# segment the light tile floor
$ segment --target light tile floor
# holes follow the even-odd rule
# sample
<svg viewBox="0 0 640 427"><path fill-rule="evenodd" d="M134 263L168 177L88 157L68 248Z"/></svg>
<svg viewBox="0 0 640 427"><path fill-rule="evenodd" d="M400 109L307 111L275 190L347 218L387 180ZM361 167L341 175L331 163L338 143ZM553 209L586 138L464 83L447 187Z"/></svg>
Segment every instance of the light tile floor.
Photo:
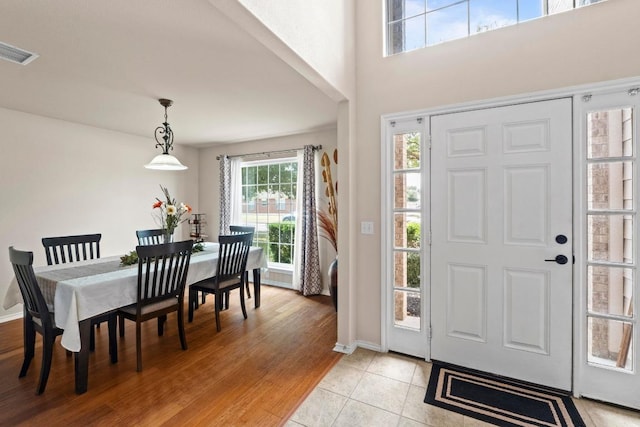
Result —
<svg viewBox="0 0 640 427"><path fill-rule="evenodd" d="M403 427L420 426L443 427L472 427L489 426L489 424L427 404L423 402L432 364L420 360L390 353L381 353L359 348L353 354L344 356L311 393L286 423L284 427L361 426L371 427L380 426L394 426ZM586 399L574 399L575 404L588 427L640 427L640 412L622 409Z"/></svg>

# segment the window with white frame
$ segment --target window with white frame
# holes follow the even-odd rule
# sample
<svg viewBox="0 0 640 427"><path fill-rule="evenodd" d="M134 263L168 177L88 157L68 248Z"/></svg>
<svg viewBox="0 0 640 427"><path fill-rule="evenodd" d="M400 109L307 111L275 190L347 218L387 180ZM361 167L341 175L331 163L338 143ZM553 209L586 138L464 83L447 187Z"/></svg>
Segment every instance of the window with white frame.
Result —
<svg viewBox="0 0 640 427"><path fill-rule="evenodd" d="M292 267L293 263L295 227L295 221L290 221L290 217L295 217L298 167L297 158L283 158L274 160L265 160L246 162L242 162L242 223L255 227L254 244L264 248L270 265L278 265L283 268Z"/></svg>
<svg viewBox="0 0 640 427"><path fill-rule="evenodd" d="M633 107L620 107L593 111L587 114L587 236L587 312L588 344L587 359L589 364L630 371L634 369L632 336L634 315L633 310L633 291L636 286L636 265L634 261L635 243L633 238L636 216L634 193L636 185L633 180L636 157L634 150Z"/></svg>
<svg viewBox="0 0 640 427"><path fill-rule="evenodd" d="M522 22L599 2L604 0L387 0L387 56L425 47Z"/></svg>

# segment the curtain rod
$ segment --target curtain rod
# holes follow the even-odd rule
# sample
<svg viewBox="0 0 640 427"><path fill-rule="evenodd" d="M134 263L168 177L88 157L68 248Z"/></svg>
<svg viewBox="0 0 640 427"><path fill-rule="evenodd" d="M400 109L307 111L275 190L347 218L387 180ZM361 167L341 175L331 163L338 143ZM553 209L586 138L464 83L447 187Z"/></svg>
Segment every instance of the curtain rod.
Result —
<svg viewBox="0 0 640 427"><path fill-rule="evenodd" d="M250 156L264 155L268 156L274 154L279 154L293 152L303 149L304 147L299 148L295 148L283 150L270 151L266 152L260 152L243 154L226 156L230 158ZM322 149L322 145L318 145L316 146L312 146L313 150L316 151ZM216 156L216 160L220 160L221 155Z"/></svg>

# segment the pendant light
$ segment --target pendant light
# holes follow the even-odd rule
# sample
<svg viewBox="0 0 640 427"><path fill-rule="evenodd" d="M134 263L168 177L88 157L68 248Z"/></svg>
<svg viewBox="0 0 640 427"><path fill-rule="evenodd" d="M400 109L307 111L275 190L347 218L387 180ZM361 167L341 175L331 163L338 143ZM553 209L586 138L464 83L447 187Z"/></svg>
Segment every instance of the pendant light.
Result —
<svg viewBox="0 0 640 427"><path fill-rule="evenodd" d="M159 99L159 103L165 108L164 123L155 129L156 148L162 147L163 153L154 157L151 162L145 165L145 168L159 170L183 170L188 169L177 158L169 154L169 150L173 150L173 133L168 122L167 115L167 108L172 105L173 101L168 99Z"/></svg>

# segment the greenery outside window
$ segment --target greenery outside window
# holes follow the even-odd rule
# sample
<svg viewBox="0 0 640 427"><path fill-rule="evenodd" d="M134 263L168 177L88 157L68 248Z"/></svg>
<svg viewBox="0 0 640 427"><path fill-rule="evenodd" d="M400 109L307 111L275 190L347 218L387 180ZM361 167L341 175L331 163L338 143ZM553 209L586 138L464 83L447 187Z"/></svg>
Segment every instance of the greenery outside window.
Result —
<svg viewBox="0 0 640 427"><path fill-rule="evenodd" d="M387 0L387 56L425 47L522 22L599 2L604 0Z"/></svg>
<svg viewBox="0 0 640 427"><path fill-rule="evenodd" d="M281 158L283 159L242 162L242 223L255 227L254 244L264 249L270 266L285 269L293 269L294 255L295 222L289 219L295 217L298 167L298 162L296 158Z"/></svg>

